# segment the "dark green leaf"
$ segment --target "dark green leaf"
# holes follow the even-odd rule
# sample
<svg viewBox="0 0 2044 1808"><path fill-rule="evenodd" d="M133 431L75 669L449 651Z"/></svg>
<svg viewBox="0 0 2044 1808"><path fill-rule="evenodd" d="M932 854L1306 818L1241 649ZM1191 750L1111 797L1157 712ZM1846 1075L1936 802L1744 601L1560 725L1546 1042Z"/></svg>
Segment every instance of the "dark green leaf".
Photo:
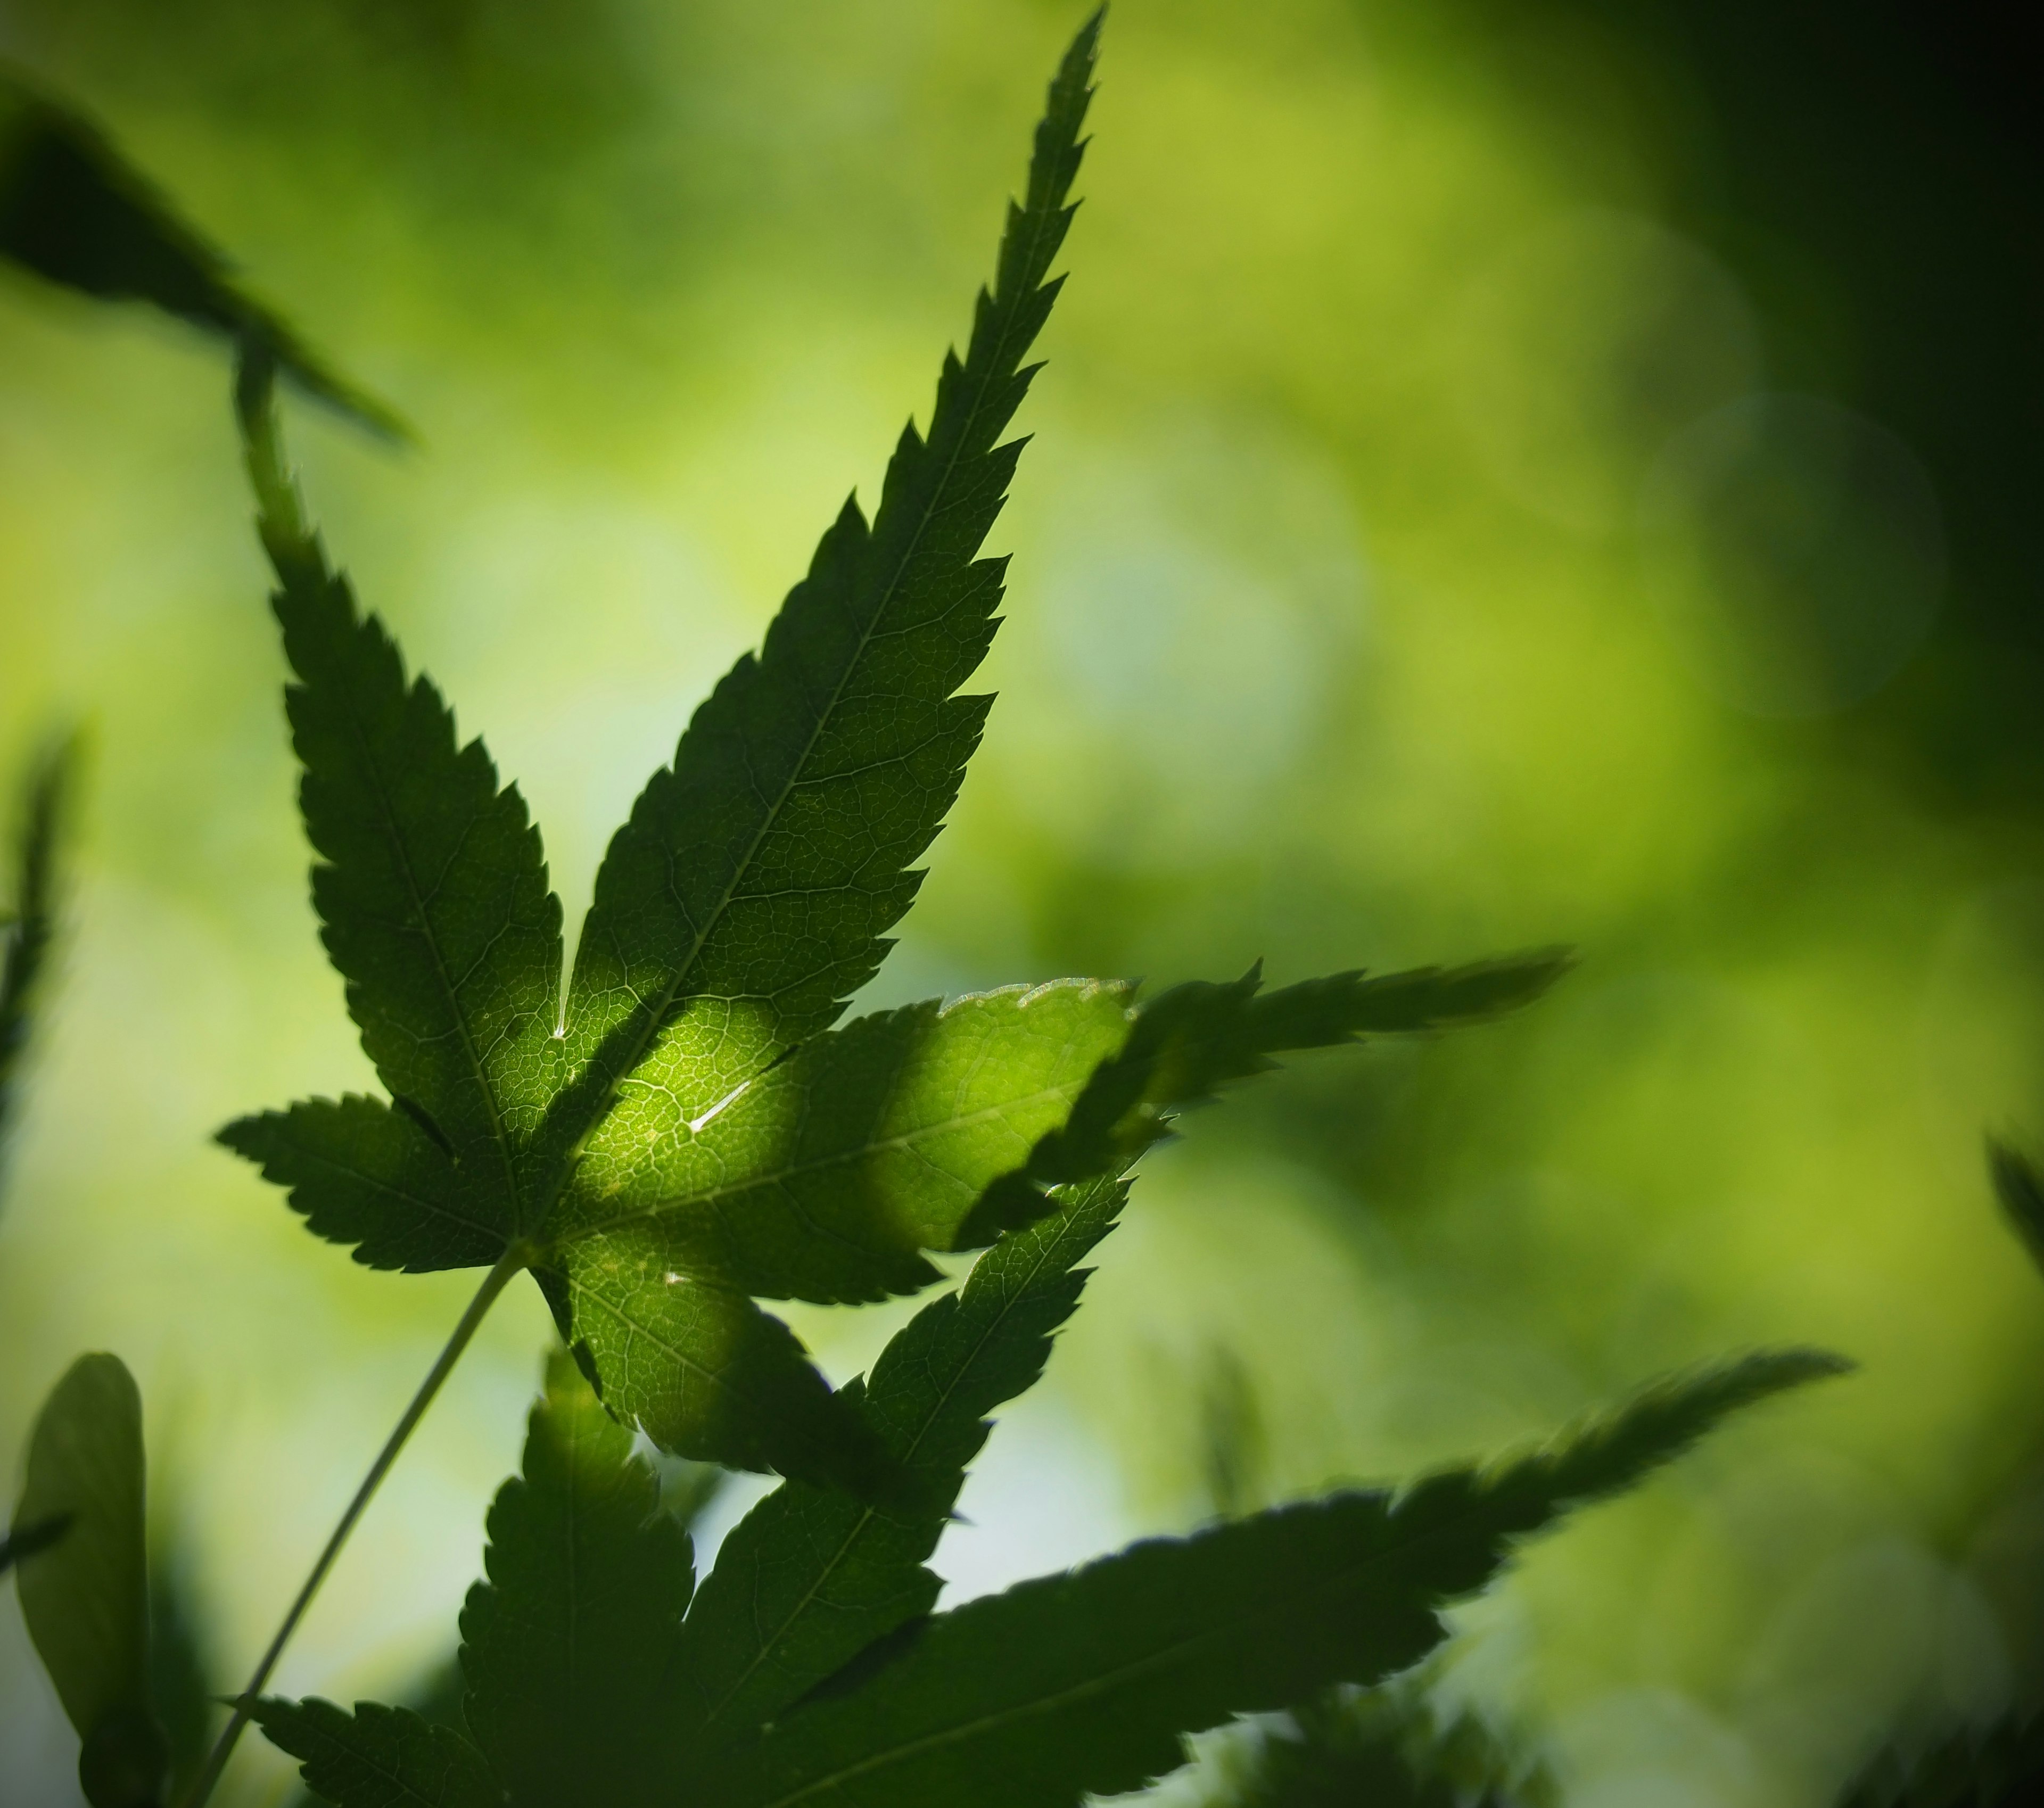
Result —
<svg viewBox="0 0 2044 1808"><path fill-rule="evenodd" d="M14 852L13 907L0 931L0 1158L14 1116L20 1070L34 1021L34 1012L55 932L57 849L77 757L72 743L63 743L50 750L32 772L26 789L24 814Z"/></svg>
<svg viewBox="0 0 2044 1808"><path fill-rule="evenodd" d="M641 1429L664 1450L690 1459L830 1482L870 1499L898 1491L901 1479L864 1422L828 1386L790 1330L742 1295L701 1283L663 1265L657 1255L622 1244L596 1258L578 1261L572 1276L548 1269L535 1271L563 1330L573 1329L577 1354L601 1385L605 1407Z"/></svg>
<svg viewBox="0 0 2044 1808"><path fill-rule="evenodd" d="M1486 1585L1520 1543L1569 1507L1619 1490L1680 1452L1734 1408L1842 1367L1835 1357L1789 1351L1661 1384L1616 1416L1562 1445L1499 1469L1439 1474L1400 1494L1353 1493L1265 1513L1183 1540L1151 1541L1070 1575L1041 1579L924 1622L875 1672L868 1663L723 1759L703 1793L726 1808L790 1808L797 1802L891 1808L971 1801L979 1808L1046 1808L1140 1787L1182 1761L1181 1737L1245 1713L1278 1709L1337 1683L1369 1683L1417 1660L1443 1637L1437 1608Z"/></svg>
<svg viewBox="0 0 2044 1808"><path fill-rule="evenodd" d="M274 605L297 681L286 693L294 740L303 770L299 798L309 838L322 862L313 869L313 892L329 957L343 977L364 1047L393 1099L450 1159L460 1217L490 1228L498 1250L535 1223L526 1209L517 1161L553 1094L561 932L559 906L549 891L540 842L515 787L502 789L482 743L459 746L452 716L426 679L407 681L398 651L377 619L359 615L345 580L329 572L317 536L306 527L277 452L266 388L244 385L244 420L265 543L280 580ZM300 1206L313 1219L362 1220L358 1183L351 1180ZM387 1174L398 1139L379 1137L375 1173ZM356 1111L345 1127L359 1134L367 1118Z"/></svg>
<svg viewBox="0 0 2044 1808"><path fill-rule="evenodd" d="M1081 32L1051 86L1023 205L1010 207L993 294L980 295L966 359L946 359L927 440L910 426L897 445L872 527L849 501L770 629L759 657L743 658L696 713L670 766L655 774L603 861L570 990L567 1032L575 1083L561 1096L549 1141L566 1157L581 1146L628 1076L674 1092L682 1120L697 1121L784 1050L826 1028L877 967L920 881L911 867L941 826L978 740L989 700L953 695L979 664L993 632L1005 562L977 558L1004 500L1020 442L997 443L1034 375L1021 364L1050 311L1058 285L1046 278L1069 225L1098 21Z"/></svg>
<svg viewBox="0 0 2044 1808"><path fill-rule="evenodd" d="M660 1510L657 1478L563 1353L550 1361L545 1397L532 1414L521 1477L501 1488L488 1518L487 1581L472 1588L462 1615L467 1719L473 1737L517 1803L600 1802L618 1808L649 1793L660 1748L659 1703L694 1583L692 1545L686 1529Z"/></svg>
<svg viewBox="0 0 2044 1808"><path fill-rule="evenodd" d="M27 1524L16 1524L0 1541L0 1575L3 1575L17 1564L51 1547L66 1534L71 1522L68 1515L61 1515Z"/></svg>
<svg viewBox="0 0 2044 1808"><path fill-rule="evenodd" d="M2008 1219L2038 1267L2044 1268L2044 1177L2026 1156L2006 1144L1991 1140L1988 1146L1989 1164L1998 1198Z"/></svg>
<svg viewBox="0 0 2044 1808"><path fill-rule="evenodd" d="M186 1548L179 1543L159 1541L152 1545L149 1557L149 1688L155 1717L165 1732L170 1759L171 1801L178 1801L202 1764L213 1738L218 1694L210 1658L212 1621L195 1584L194 1569Z"/></svg>
<svg viewBox="0 0 2044 1808"><path fill-rule="evenodd" d="M1041 1374L1055 1332L1075 1310L1087 1272L1077 1265L1112 1228L1127 1196L1124 1182L1101 1180L1072 1190L1060 1211L998 1243L978 1261L962 1290L932 1301L888 1345L859 1399L863 1415L916 1480L922 1510L880 1511L837 1492L789 1483L762 1501L726 1538L715 1568L700 1588L685 1630L681 1714L712 1742L739 1737L778 1714L877 1640L929 1610L942 1584L927 1568L967 1466L987 1437L986 1413L1031 1387Z"/></svg>
<svg viewBox="0 0 2044 1808"><path fill-rule="evenodd" d="M382 436L403 439L407 430L390 410L338 378L275 312L255 301L232 281L225 260L94 125L13 71L0 65L0 254L48 281L102 300L141 301L236 343L251 336L261 340L301 388Z"/></svg>
<svg viewBox="0 0 2044 1808"><path fill-rule="evenodd" d="M373 1099L349 1095L338 1102L316 1100L236 1121L218 1133L221 1142L260 1166L265 1178L289 1188L290 1202L317 1235L354 1248L355 1259L372 1267L417 1272L492 1264L502 1253L505 1242L504 1217L483 1192L463 1187L451 1157L413 1119Z"/></svg>
<svg viewBox="0 0 2044 1808"><path fill-rule="evenodd" d="M92 1808L148 1808L160 1792L168 1759L164 1738L152 1717L148 1687L148 1598L144 1530L145 1469L139 1395L125 1365L111 1355L81 1357L58 1384L39 1415L31 1440L17 1523L67 1522L65 1536L20 1569L17 1587L27 1629L82 1744L80 1778Z"/></svg>
<svg viewBox="0 0 2044 1808"><path fill-rule="evenodd" d="M1908 1756L1892 1748L1885 1749L1855 1778L1842 1799L1842 1808L2031 1808L2044 1790L2044 1714L2011 1714L1985 1729L1969 1728L1921 1752Z"/></svg>
<svg viewBox="0 0 2044 1808"><path fill-rule="evenodd" d="M458 1733L427 1722L409 1710L359 1702L353 1714L319 1699L294 1702L270 1699L257 1703L252 1717L275 1745L302 1761L302 1774L309 1788L340 1808L501 1808L506 1798L481 1756Z"/></svg>
<svg viewBox="0 0 2044 1808"><path fill-rule="evenodd" d="M1228 1783L1207 1798L1217 1808L1522 1808L1554 1800L1553 1781L1545 1772L1513 1760L1489 1729L1470 1718L1443 1728L1402 1679L1362 1694L1336 1690L1289 1710L1287 1721L1268 1728L1231 1763L1224 1760Z"/></svg>

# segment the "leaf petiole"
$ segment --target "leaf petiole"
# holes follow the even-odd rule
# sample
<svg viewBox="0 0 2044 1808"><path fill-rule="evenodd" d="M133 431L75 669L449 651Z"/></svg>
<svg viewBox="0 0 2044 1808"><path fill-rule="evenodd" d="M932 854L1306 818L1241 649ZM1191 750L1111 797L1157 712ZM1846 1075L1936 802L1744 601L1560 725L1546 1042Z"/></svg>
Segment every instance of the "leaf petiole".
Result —
<svg viewBox="0 0 2044 1808"><path fill-rule="evenodd" d="M530 1264L532 1251L527 1244L513 1242L488 1273L436 1360L358 1488L234 1706L229 1719L179 1808L204 1808L286 1645L382 1483L503 1289Z"/></svg>

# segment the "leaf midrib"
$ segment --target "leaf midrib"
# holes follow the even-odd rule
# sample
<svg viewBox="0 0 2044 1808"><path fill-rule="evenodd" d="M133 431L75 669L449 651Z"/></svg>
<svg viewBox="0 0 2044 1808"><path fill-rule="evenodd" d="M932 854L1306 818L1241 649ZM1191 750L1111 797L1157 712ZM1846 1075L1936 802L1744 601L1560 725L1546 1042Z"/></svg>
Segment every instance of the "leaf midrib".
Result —
<svg viewBox="0 0 2044 1808"><path fill-rule="evenodd" d="M876 1514L874 1508L866 1506L811 1586L786 1616L770 1641L763 1641L758 1652L704 1719L706 1727L716 1721L751 1677L786 1639L792 1627L804 1616L820 1592L846 1560ZM904 1467L912 1464L923 1441L928 1436L994 1334L1024 1301L1027 1291L1051 1262L1058 1245L1048 1246L1000 1312L989 1320L967 1357L924 1418L901 1459Z"/></svg>
<svg viewBox="0 0 2044 1808"><path fill-rule="evenodd" d="M451 1012L473 1078L481 1092L489 1114L490 1137L503 1167L513 1236L523 1228L522 1203L514 1161L493 1083L474 1040L444 955L436 925L428 911L426 895L422 892L378 761L373 756L352 698L344 694L344 714L383 817L384 827ZM402 703L408 706L420 683L416 680L401 691ZM368 625L367 620L349 624L358 631ZM344 602L351 601L344 584L340 586ZM493 789L492 805L502 794ZM472 816L467 828L472 829L475 820Z"/></svg>
<svg viewBox="0 0 2044 1808"><path fill-rule="evenodd" d="M977 417L1000 371L1007 367L1007 344L1022 301L1041 290L1040 276L1006 310L993 359L978 386L951 453L872 612L860 628L856 648L841 672L780 793L772 802L690 949L667 983L627 1059L618 1065L600 1101L593 1104L589 1121L574 1139L576 1151L567 1165L571 1169L581 1146L609 1113L623 1081L638 1068L654 1041L667 1026L667 1018L714 930L736 895L737 888L787 803L863 657L879 633L878 625L899 593L904 576L959 467L970 435L966 430ZM1050 206L1038 217L1026 268L1033 268L1044 229L1060 209ZM932 438L938 426L933 413Z"/></svg>
<svg viewBox="0 0 2044 1808"><path fill-rule="evenodd" d="M1292 1591L1285 1597L1285 1606L1230 1620L1228 1623L1175 1641L1136 1659L1035 1699L984 1714L971 1721L916 1737L830 1772L786 1795L760 1804L759 1808L788 1808L844 1783L934 1750L1051 1713L1107 1691L1123 1682L1174 1664L1202 1647L1239 1636L1243 1629L1284 1621L1299 1591ZM1477 1496L1470 1507L1408 1542L1380 1552L1343 1572L1331 1587L1345 1595L1366 1585L1371 1571L1396 1560L1408 1560L1427 1546L1447 1540L1481 1515L1480 1507L1499 1499L1495 1491ZM1323 1580L1312 1585L1315 1595L1324 1595L1330 1585Z"/></svg>
<svg viewBox="0 0 2044 1808"><path fill-rule="evenodd" d="M554 1240L553 1247L563 1249L669 1214L713 1206L741 1197L763 1188L857 1163L882 1154L913 1149L920 1142L971 1127L1058 1100L1074 1100L1087 1082L1082 1079L920 1126L896 1136L869 1140L848 1150L763 1172L740 1181L700 1192L667 1196L615 1216L584 1224ZM843 1241L837 1234L816 1226L818 1234Z"/></svg>
<svg viewBox="0 0 2044 1808"><path fill-rule="evenodd" d="M448 1206L399 1186L361 1169L318 1153L301 1150L298 1157L308 1165L325 1169L335 1174L346 1177L373 1191L414 1206L427 1214L501 1240L502 1227L464 1215Z"/></svg>

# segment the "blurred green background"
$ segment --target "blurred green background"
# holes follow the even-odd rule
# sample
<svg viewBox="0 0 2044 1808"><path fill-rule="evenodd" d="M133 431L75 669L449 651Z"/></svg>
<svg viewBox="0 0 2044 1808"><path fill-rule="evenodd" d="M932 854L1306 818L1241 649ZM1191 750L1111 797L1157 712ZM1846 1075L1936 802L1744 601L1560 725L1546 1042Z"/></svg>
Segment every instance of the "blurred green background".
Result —
<svg viewBox="0 0 2044 1808"><path fill-rule="evenodd" d="M1885 1741L1925 1740L2044 1694L2044 1288L1995 1219L1980 1161L1984 1128L2044 1132L2044 623L2036 603L2043 272L2032 80L1981 13L1572 0L1117 0L1064 297L1025 424L1037 436L994 545L1016 555L989 735L875 1003L1066 973L1294 977L1572 941L1582 970L1523 1020L1435 1042L1319 1058L1202 1115L1155 1157L1045 1385L1008 1415L939 1560L956 1596L1236 1505L1498 1449L1680 1363L1762 1342L1821 1342L1865 1369L1739 1426L1635 1499L1589 1514L1474 1608L1447 1686L1544 1757L1572 1805L1815 1805ZM396 456L302 409L294 442L332 547L534 804L572 922L609 831L713 681L757 635L849 486L870 498L891 441L966 322L1051 65L1078 16L1061 1L4 0L0 49L95 112L319 343L419 424L424 450ZM371 1276L319 1244L209 1134L244 1109L371 1083L314 939L269 624L217 355L176 329L0 276L0 770L75 716L92 744L71 936L0 1218L0 1466L12 1476L36 1405L77 1350L115 1349L144 1383L159 1540L198 1603L217 1687L236 1683L471 1283ZM287 1692L388 1691L443 1655L548 1334L536 1293L507 1301L401 1465L284 1666ZM11 1610L0 1614L0 1795L63 1804L76 1749ZM835 1376L865 1365L905 1310L798 1315ZM281 1801L286 1768L246 1749L234 1800ZM1217 1415L1239 1461L1213 1473Z"/></svg>

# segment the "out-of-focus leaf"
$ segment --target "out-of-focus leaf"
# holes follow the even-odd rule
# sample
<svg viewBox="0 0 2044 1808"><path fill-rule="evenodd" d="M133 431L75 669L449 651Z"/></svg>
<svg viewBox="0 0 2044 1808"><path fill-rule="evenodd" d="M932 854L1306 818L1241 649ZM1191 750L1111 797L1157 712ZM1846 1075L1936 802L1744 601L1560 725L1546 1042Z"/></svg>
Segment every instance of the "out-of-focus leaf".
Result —
<svg viewBox="0 0 2044 1808"><path fill-rule="evenodd" d="M82 1743L79 1777L92 1808L151 1808L159 1799L167 1766L167 1743L153 1717L148 1690L148 1592L144 1528L145 1473L139 1394L124 1365L110 1354L82 1357L60 1380L41 1411L31 1439L17 1523L68 1520L67 1535L20 1569L17 1587L28 1630Z"/></svg>
<svg viewBox="0 0 2044 1808"><path fill-rule="evenodd" d="M1285 1717L1220 1756L1218 1779L1201 1797L1204 1808L1551 1808L1558 1798L1553 1778L1543 1769L1514 1757L1490 1729L1469 1717L1441 1725L1408 1676L1366 1691L1335 1691L1290 1709Z"/></svg>
<svg viewBox="0 0 2044 1808"><path fill-rule="evenodd" d="M392 411L337 376L276 312L255 300L232 279L226 259L97 126L17 71L0 63L0 255L49 282L101 300L140 301L237 344L255 338L267 346L286 373L306 392L385 437L405 439L408 431Z"/></svg>
<svg viewBox="0 0 2044 1808"><path fill-rule="evenodd" d="M17 1524L4 1536L0 1536L0 1575L12 1568L16 1564L52 1546L67 1533L71 1522L67 1516L60 1516L25 1525Z"/></svg>
<svg viewBox="0 0 2044 1808"><path fill-rule="evenodd" d="M218 1692L210 1673L210 1627L196 1587L190 1560L179 1545L159 1540L149 1554L149 1693L155 1717L164 1732L168 1748L171 1801L176 1801L202 1764L213 1735Z"/></svg>
<svg viewBox="0 0 2044 1808"><path fill-rule="evenodd" d="M6 1141L15 1115L21 1072L56 931L58 850L76 762L75 744L66 741L54 747L35 766L26 787L22 820L13 854L12 906L0 923L0 1160L4 1160Z"/></svg>
<svg viewBox="0 0 2044 1808"><path fill-rule="evenodd" d="M1991 1140L1988 1146L1990 1169L2004 1211L2038 1267L2044 1268L2044 1176L2026 1155L2005 1143Z"/></svg>
<svg viewBox="0 0 2044 1808"><path fill-rule="evenodd" d="M2031 1808L2044 1794L2044 1713L2009 1716L1987 1729L1969 1729L1915 1756L1885 1749L1851 1783L1839 1808Z"/></svg>

